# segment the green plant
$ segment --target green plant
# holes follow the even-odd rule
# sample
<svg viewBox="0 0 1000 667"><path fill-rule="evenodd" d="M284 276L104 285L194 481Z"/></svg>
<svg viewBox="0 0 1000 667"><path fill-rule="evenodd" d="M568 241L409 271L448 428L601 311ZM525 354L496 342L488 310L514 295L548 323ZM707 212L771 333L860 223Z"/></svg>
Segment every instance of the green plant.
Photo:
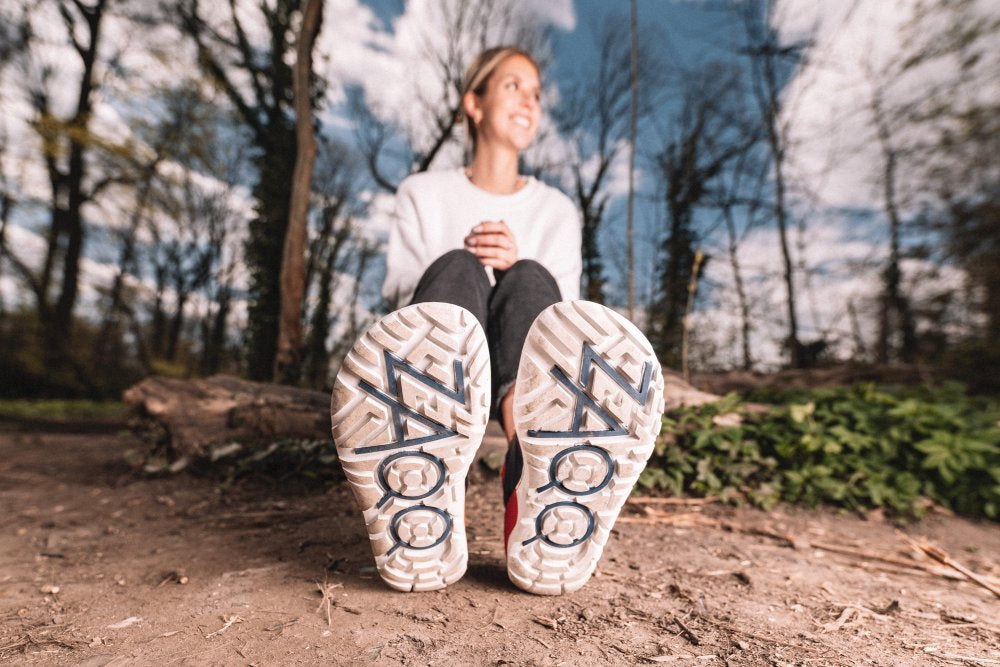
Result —
<svg viewBox="0 0 1000 667"><path fill-rule="evenodd" d="M763 412L747 410L734 396L714 404L666 415L661 440L639 484L677 494L720 495L727 500L744 498L765 509L779 500L812 506L823 502L862 511L880 506L899 514L918 515L926 497L964 514L1000 518L1000 403L968 396L959 384L887 390L863 383L850 388L826 388L780 396L787 402Z"/></svg>
<svg viewBox="0 0 1000 667"><path fill-rule="evenodd" d="M0 418L61 421L94 419L113 420L125 419L128 408L121 402L74 399L60 400L56 399L40 400L19 400L0 400Z"/></svg>

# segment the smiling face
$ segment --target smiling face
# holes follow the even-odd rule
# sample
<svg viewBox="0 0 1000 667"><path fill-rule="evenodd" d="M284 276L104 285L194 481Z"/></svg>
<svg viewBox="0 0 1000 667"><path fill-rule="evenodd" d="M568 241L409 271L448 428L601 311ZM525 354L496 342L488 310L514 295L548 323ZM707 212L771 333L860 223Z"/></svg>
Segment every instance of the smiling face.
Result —
<svg viewBox="0 0 1000 667"><path fill-rule="evenodd" d="M540 94L540 80L537 68L528 58L515 54L504 59L492 72L482 93L468 92L463 101L467 114L475 125L478 149L488 144L492 148L507 148L518 152L530 145L536 135L541 115L539 102Z"/></svg>

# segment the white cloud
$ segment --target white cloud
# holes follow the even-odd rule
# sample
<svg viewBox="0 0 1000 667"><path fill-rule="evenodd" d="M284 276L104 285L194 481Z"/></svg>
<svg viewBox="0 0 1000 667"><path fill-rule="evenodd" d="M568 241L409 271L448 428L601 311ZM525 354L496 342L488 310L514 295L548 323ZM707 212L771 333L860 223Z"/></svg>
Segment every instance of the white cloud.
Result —
<svg viewBox="0 0 1000 667"><path fill-rule="evenodd" d="M946 27L939 24L947 15L918 14L916 0L858 0L854 2L825 2L821 0L779 0L774 24L785 42L810 39L813 45L807 50L805 64L796 73L783 92L785 103L783 120L789 128L789 157L791 178L816 195L825 206L880 208L883 160L873 124L871 106L874 90L880 90L886 108L914 106L924 101L930 92L959 78L960 67L957 58L939 58L901 73L898 65L909 54L915 26L923 33ZM923 165L908 163L904 158L899 165L900 199L916 204L915 175ZM924 138L912 131L897 129L892 141L896 147L915 143ZM1000 94L996 86L970 87L968 93L996 101ZM997 5L986 0L974 4L974 10L984 16L997 16ZM985 59L977 67L984 68L996 65Z"/></svg>
<svg viewBox="0 0 1000 667"><path fill-rule="evenodd" d="M395 196L382 191L364 193L363 198L367 203L366 217L357 222L356 228L358 237L374 242L383 243L387 241L395 208Z"/></svg>
<svg viewBox="0 0 1000 667"><path fill-rule="evenodd" d="M328 103L339 104L344 101L344 85L359 85L364 92L367 102L377 117L403 128L416 146L425 146L434 134L427 108L442 109L444 101L454 103L455 92L450 83L441 81L438 59L448 53L448 26L454 24L456 15L474 5L457 0L407 3L404 12L396 18L389 30L384 30L372 11L353 0L335 0L329 6L317 44L318 58L326 62L323 70L332 82L327 98ZM486 42L491 45L510 42L513 25L553 26L564 30L575 27L575 14L570 0L531 0L526 2L511 2L512 21L495 15L486 25ZM458 49L470 57L478 50L472 30L465 29ZM455 142L437 162L437 166L450 166L461 159L461 150Z"/></svg>

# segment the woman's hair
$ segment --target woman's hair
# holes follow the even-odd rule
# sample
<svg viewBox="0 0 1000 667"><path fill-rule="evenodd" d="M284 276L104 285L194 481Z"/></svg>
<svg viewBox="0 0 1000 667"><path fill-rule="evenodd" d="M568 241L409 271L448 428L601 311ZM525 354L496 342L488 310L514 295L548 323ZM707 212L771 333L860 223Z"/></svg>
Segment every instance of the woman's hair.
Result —
<svg viewBox="0 0 1000 667"><path fill-rule="evenodd" d="M540 73L540 69L534 58L524 50L511 46L500 46L484 50L472 61L465 73L463 86L460 101L469 149L474 153L477 141L476 130L473 120L464 110L464 99L466 94L471 92L480 97L485 94L490 77L499 65L509 57L517 55L526 58Z"/></svg>

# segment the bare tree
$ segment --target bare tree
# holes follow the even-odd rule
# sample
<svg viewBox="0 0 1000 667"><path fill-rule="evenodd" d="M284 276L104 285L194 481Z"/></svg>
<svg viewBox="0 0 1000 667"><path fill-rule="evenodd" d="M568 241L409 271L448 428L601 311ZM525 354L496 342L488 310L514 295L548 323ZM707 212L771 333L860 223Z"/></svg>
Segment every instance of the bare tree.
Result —
<svg viewBox="0 0 1000 667"><path fill-rule="evenodd" d="M93 178L89 168L89 155L100 142L90 131L95 92L99 86L100 54L103 24L109 4L108 0L95 0L91 5L79 0L63 0L56 5L67 45L79 61L80 75L73 93L75 102L69 116L60 116L53 101L54 70L36 61L37 47L28 47L21 55L20 66L28 82L28 94L35 114L32 126L39 140L50 187L50 221L46 236L47 247L40 271L35 272L20 258L10 255L12 261L35 295L46 355L52 362L63 359L67 341L72 333L73 313L79 290L79 277L86 233L82 209L113 181L107 177ZM24 14L22 29L30 45L35 39L33 21L41 20L28 9ZM58 279L58 289L53 300L53 287Z"/></svg>
<svg viewBox="0 0 1000 667"><path fill-rule="evenodd" d="M137 137L127 152L122 151L124 163L119 189L131 193L131 207L125 225L114 230L119 249L117 269L110 285L104 291L103 313L92 357L94 368L106 368L124 360L123 336L131 320L136 317L129 281L141 275L140 258L141 231L150 224L149 216L162 176L159 172L161 165L187 152L186 161L190 161L205 145L204 124L197 111L202 104L196 89L188 84L173 90L163 91L158 97L165 111L165 117L149 122L150 113L131 120L131 125Z"/></svg>
<svg viewBox="0 0 1000 667"><path fill-rule="evenodd" d="M179 27L194 43L201 69L226 97L240 121L250 131L257 153L254 163L257 178L252 192L256 202L255 217L250 221L245 256L251 275L247 337L247 368L251 379L270 379L273 374L279 327L280 303L280 275L285 234L289 219L289 197L296 158L295 126L291 120L293 74L287 60L294 43L292 18L300 8L303 0L281 0L256 4L253 19L263 27L266 38L260 43L254 43L235 0L228 2L228 20L217 24L208 20L199 0L175 0L168 8L169 17L179 21Z"/></svg>
<svg viewBox="0 0 1000 667"><path fill-rule="evenodd" d="M912 362L916 353L916 327L909 299L903 292L901 263L902 255L901 242L903 225L899 195L899 168L903 152L894 136L898 123L884 101L884 91L887 81L874 81L874 74L869 68L868 77L872 88L869 107L882 161L881 180L883 209L889 226L889 253L882 273L883 289L879 305L879 322L876 355L878 362L887 363L897 358L905 362ZM893 350L892 342L897 333L900 339L897 348Z"/></svg>
<svg viewBox="0 0 1000 667"><path fill-rule="evenodd" d="M361 186L361 173L364 167L343 143L324 137L319 144L320 152L314 183L318 213L318 228L310 240L308 258L305 269L306 297L311 299L308 305L303 301L303 309L310 312L303 352L303 378L307 386L326 389L332 355L328 345L332 326L356 308L360 289L353 290L351 299L346 303L333 301L346 276L350 276L358 285L364 281L369 259L363 256L378 249L370 244L355 220L366 212L366 204L357 196ZM345 333L352 345L358 332L350 330Z"/></svg>
<svg viewBox="0 0 1000 667"><path fill-rule="evenodd" d="M322 20L323 0L308 0L302 15L296 51L296 63L294 69L294 104L296 120L296 158L293 176L289 218L285 236L280 275L281 301L278 342L275 358L274 377L279 383L295 384L301 372L302 322L302 302L305 289L305 260L307 219L312 188L312 174L316 151L312 97L313 82L312 51Z"/></svg>
<svg viewBox="0 0 1000 667"><path fill-rule="evenodd" d="M611 195L608 189L612 167L629 146L632 106L632 64L630 24L623 17L611 16L593 31L597 53L596 72L589 71L571 86L552 113L563 136L570 139L575 154L567 161L573 192L582 217L582 247L584 294L585 299L604 303L604 266L598 242L599 233ZM643 97L634 96L636 121L647 118L656 106L656 91L661 89L666 69L655 51L647 45L655 43L655 35L647 32L636 35L637 48L635 76L636 87L646 92Z"/></svg>
<svg viewBox="0 0 1000 667"><path fill-rule="evenodd" d="M696 282L708 258L696 269L695 258L699 237L694 218L696 210L708 203L714 183L730 162L747 151L757 139L740 125L741 116L734 111L742 101L738 92L739 70L717 63L709 63L683 77L678 85L682 102L676 117L671 120L663 148L651 159L661 179L667 229L662 246L657 297L649 325L650 339L661 361L669 365L680 365L684 318L692 279Z"/></svg>
<svg viewBox="0 0 1000 667"><path fill-rule="evenodd" d="M205 289L214 275L228 231L230 214L225 197L218 192L207 191L196 183L193 172L185 171L176 186L158 193L157 203L163 214L161 220L172 223L150 225L153 241L149 249L156 280L156 293L153 305L150 345L153 353L169 362L177 362L189 301L198 293Z"/></svg>
<svg viewBox="0 0 1000 667"><path fill-rule="evenodd" d="M786 175L787 147L787 126L781 115L782 108L781 91L784 78L800 59L804 44L783 44L772 24L775 0L767 0L762 10L757 3L746 3L741 10L747 44L741 51L749 59L753 94L765 131L766 145L771 157L773 189L772 209L778 232L783 265L783 278L785 283L788 332L786 343L792 367L801 367L805 361L800 340L796 298L795 269L790 249Z"/></svg>
<svg viewBox="0 0 1000 667"><path fill-rule="evenodd" d="M751 370L754 363L751 342L753 327L750 301L744 277L744 270L739 257L739 248L747 233L760 222L759 217L766 204L762 196L768 175L767 163L760 159L758 148L761 137L759 126L750 123L743 126L746 134L745 150L737 155L723 172L709 197L710 206L718 210L723 220L726 232L725 249L732 272L740 320L740 365L743 370Z"/></svg>
<svg viewBox="0 0 1000 667"><path fill-rule="evenodd" d="M5 120L0 122L0 159L0 275L2 275L4 259L7 252L7 225L16 202L16 186L8 170L11 165L7 159L9 144L9 135ZM20 20L12 10L0 10L0 82L15 54L26 49L28 45L27 22ZM2 296L0 296L0 318L4 313L4 306ZM6 92L0 87L0 101Z"/></svg>
<svg viewBox="0 0 1000 667"><path fill-rule="evenodd" d="M938 260L955 262L969 274L985 325L976 335L986 352L972 362L978 372L1000 363L1000 227L997 222L1000 205L1000 100L996 92L1000 83L1000 51L995 47L1000 36L1000 9L993 3L968 0L928 0L919 4L911 21L904 27L904 50L900 68L901 75L922 78L919 96L899 100L894 111L907 121L907 130L922 140L912 148L912 163L921 167L912 176L916 190L925 194L923 221L942 238ZM947 78L935 75L947 70Z"/></svg>

